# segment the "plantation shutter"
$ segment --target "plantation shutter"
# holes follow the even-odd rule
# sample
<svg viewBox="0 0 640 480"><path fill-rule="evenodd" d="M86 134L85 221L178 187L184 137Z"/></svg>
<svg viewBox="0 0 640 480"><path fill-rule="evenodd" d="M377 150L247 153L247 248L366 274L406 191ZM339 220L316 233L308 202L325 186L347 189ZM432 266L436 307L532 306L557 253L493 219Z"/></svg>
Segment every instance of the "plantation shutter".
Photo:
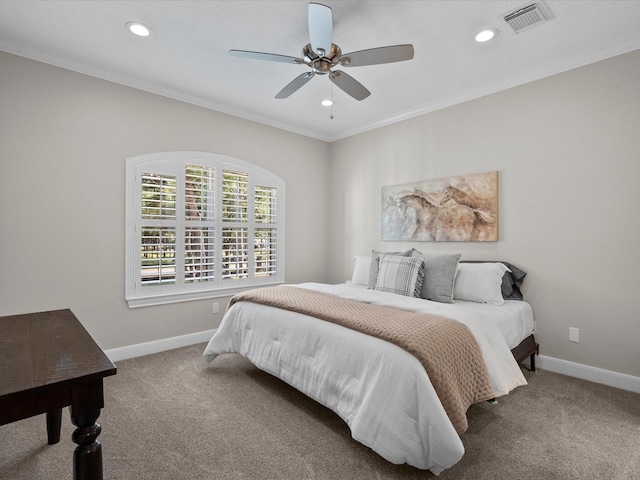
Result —
<svg viewBox="0 0 640 480"><path fill-rule="evenodd" d="M237 159L196 152L172 152L165 154L154 154L128 159L127 179L134 185L127 188L127 299L131 307L231 294L253 286L284 282L284 214L283 209L284 181L265 170Z"/></svg>

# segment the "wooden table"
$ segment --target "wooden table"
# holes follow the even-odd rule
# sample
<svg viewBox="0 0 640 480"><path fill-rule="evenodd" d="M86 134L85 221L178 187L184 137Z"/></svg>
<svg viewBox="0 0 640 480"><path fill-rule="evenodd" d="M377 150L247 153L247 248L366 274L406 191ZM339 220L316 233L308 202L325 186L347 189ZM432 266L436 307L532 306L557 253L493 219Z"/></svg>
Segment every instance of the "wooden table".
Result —
<svg viewBox="0 0 640 480"><path fill-rule="evenodd" d="M116 374L116 368L69 309L45 312L0 317L0 426L9 423L46 412L48 444L58 443L60 436L62 408L69 406L72 424L77 427L71 438L77 445L73 457L73 478L77 480L102 480L102 457L101 444L96 440L102 428L96 422L104 405L103 392L103 377Z"/></svg>

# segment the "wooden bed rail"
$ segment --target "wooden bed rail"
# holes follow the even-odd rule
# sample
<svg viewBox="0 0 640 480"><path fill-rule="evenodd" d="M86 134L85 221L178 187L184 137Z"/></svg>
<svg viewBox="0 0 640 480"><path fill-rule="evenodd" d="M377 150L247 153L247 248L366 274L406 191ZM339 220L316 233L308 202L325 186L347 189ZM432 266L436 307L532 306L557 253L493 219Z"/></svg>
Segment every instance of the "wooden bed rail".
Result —
<svg viewBox="0 0 640 480"><path fill-rule="evenodd" d="M520 365L528 356L530 359L530 366L528 369L533 372L537 371L536 370L535 361L535 356L539 354L539 344L535 340L534 334L532 334L523 340L519 345L512 349L512 353L514 357Z"/></svg>

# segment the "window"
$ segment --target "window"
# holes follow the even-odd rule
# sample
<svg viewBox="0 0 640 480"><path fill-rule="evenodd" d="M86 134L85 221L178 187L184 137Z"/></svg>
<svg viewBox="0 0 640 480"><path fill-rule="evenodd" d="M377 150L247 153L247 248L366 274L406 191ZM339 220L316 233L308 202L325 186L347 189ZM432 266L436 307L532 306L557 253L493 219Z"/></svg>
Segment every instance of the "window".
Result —
<svg viewBox="0 0 640 480"><path fill-rule="evenodd" d="M264 169L243 161L218 155L198 152L169 152L139 156L127 159L126 298L130 307L167 303L233 294L251 287L284 282L284 181Z"/></svg>

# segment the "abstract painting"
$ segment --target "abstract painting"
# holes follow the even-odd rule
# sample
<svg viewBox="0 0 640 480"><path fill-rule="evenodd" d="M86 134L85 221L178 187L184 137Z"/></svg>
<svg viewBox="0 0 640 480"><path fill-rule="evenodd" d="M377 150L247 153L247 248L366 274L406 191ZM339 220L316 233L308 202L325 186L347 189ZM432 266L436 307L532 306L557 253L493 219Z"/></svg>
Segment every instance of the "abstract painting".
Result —
<svg viewBox="0 0 640 480"><path fill-rule="evenodd" d="M382 187L382 241L498 241L498 171L491 172L423 181L416 183Z"/></svg>

